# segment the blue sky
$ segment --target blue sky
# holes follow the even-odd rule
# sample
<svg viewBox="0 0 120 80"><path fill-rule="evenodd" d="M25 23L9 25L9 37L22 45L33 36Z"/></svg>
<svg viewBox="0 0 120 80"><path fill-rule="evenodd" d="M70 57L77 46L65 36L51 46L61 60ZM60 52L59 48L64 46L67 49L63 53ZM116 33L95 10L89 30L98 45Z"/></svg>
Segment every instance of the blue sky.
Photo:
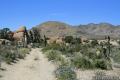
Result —
<svg viewBox="0 0 120 80"><path fill-rule="evenodd" d="M60 21L65 22L72 25L86 24L91 23L109 22L110 23L116 25L120 24L120 0L0 0L0 28L7 27L12 28L10 29L14 30L20 27L18 26L24 25L30 28L43 22L48 21Z"/></svg>

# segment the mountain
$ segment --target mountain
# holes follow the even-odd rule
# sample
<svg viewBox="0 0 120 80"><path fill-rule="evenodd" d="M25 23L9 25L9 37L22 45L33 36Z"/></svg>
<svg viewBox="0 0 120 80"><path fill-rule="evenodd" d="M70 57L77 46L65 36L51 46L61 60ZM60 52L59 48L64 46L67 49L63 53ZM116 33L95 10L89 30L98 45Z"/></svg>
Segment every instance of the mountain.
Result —
<svg viewBox="0 0 120 80"><path fill-rule="evenodd" d="M77 32L79 36L79 32L85 33L89 35L90 38L98 38L96 37L100 38L105 36L109 36L108 35L112 37L113 38L120 38L120 26L115 26L111 24L107 23L101 23L97 24L92 23L85 25L79 25L77 29Z"/></svg>
<svg viewBox="0 0 120 80"><path fill-rule="evenodd" d="M40 32L41 30L41 34L45 35L49 37L51 37L60 36L58 37L69 35L76 36L80 36L80 37L82 36L90 38L104 38L104 37L109 35L110 36L113 38L120 38L120 27L119 25L117 26L107 23L101 23L97 24L91 23L84 25L73 26L62 22L56 21L48 21L46 22L45 22L36 26L37 27Z"/></svg>
<svg viewBox="0 0 120 80"><path fill-rule="evenodd" d="M41 32L43 34L44 34L49 37L59 36L60 37L68 35L73 35L74 31L75 32L73 27L72 29L72 26L62 22L54 21L48 21L46 22L45 22L36 26Z"/></svg>

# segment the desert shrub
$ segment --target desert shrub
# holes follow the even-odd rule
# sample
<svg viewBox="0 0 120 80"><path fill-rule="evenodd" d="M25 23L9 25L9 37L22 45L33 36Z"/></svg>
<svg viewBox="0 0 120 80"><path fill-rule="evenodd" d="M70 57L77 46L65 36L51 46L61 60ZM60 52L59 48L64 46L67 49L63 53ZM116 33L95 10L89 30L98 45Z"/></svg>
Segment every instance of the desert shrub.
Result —
<svg viewBox="0 0 120 80"><path fill-rule="evenodd" d="M46 50L51 50L51 45L50 47L49 45L45 47L41 50L44 52L48 51Z"/></svg>
<svg viewBox="0 0 120 80"><path fill-rule="evenodd" d="M49 50L46 52L45 53L49 61L53 61L58 63L60 65L64 65L68 62L67 61L66 62L64 57L63 57L61 52L56 50Z"/></svg>
<svg viewBox="0 0 120 80"><path fill-rule="evenodd" d="M12 51L12 49L3 47L3 48L0 49L0 54L2 58L2 60L9 64L10 64L10 63L15 61L18 55L17 54L17 50L13 49Z"/></svg>
<svg viewBox="0 0 120 80"><path fill-rule="evenodd" d="M111 56L115 63L119 63L120 65L120 48L113 47L112 49Z"/></svg>
<svg viewBox="0 0 120 80"><path fill-rule="evenodd" d="M107 62L103 59L97 59L93 62L95 63L95 67L103 70L106 69L107 69Z"/></svg>
<svg viewBox="0 0 120 80"><path fill-rule="evenodd" d="M26 48L17 48L13 46L9 47L11 46L8 47L4 46L0 48L0 56L2 57L2 61L4 61L9 64L12 64L10 63L14 62L19 58L24 58L27 53L29 53L30 50Z"/></svg>
<svg viewBox="0 0 120 80"><path fill-rule="evenodd" d="M48 50L57 50L61 52L62 52L62 54L67 56L70 57L75 53L73 52L79 52L80 50L81 45L79 44L78 44L67 46L63 44L59 45L60 44L51 44L47 46L42 49L43 53L44 52Z"/></svg>
<svg viewBox="0 0 120 80"><path fill-rule="evenodd" d="M98 45L98 41L97 40L93 40L91 43L91 44L93 47L97 45Z"/></svg>
<svg viewBox="0 0 120 80"><path fill-rule="evenodd" d="M55 73L57 80L78 80L76 78L76 74L72 68L67 66L61 66L59 67L58 67L56 71L55 72Z"/></svg>
<svg viewBox="0 0 120 80"><path fill-rule="evenodd" d="M114 56L113 58L115 62L120 64L120 53L115 55Z"/></svg>
<svg viewBox="0 0 120 80"><path fill-rule="evenodd" d="M80 50L81 53L84 54L88 53L89 49L88 51L89 47L88 44L84 44L86 45L81 45Z"/></svg>
<svg viewBox="0 0 120 80"><path fill-rule="evenodd" d="M72 56L74 52L74 48L70 47L66 47L68 48L64 51L63 50L63 55L67 55L65 56L70 57Z"/></svg>
<svg viewBox="0 0 120 80"><path fill-rule="evenodd" d="M96 40L92 40L94 41L90 44L91 43L83 44L72 44L72 43L66 46L65 44L60 44L62 45L57 44L53 44L47 45L47 46L43 48L43 52L50 51L48 50L52 50L54 51L52 52L52 51L48 54L46 55L48 55L48 59L50 60L54 60L54 61L56 60L61 61L63 64L64 63L64 59L63 58L63 62L62 61L62 58L60 56L61 54L65 56L66 56L66 58L70 59L72 66L75 66L77 68L92 69L98 68L101 69L106 69L112 65L103 59L106 59L104 53L103 54L103 50L102 46L98 45L98 42ZM75 53L79 53L83 56L79 56ZM92 46L94 45L95 47ZM56 51L58 52L54 52L55 51ZM73 38L72 40L74 40ZM115 58L115 55L114 56Z"/></svg>
<svg viewBox="0 0 120 80"><path fill-rule="evenodd" d="M80 44L81 43L81 39L79 38L73 38L70 43L73 44Z"/></svg>
<svg viewBox="0 0 120 80"><path fill-rule="evenodd" d="M66 36L64 40L66 43L71 43L73 40L73 36Z"/></svg>
<svg viewBox="0 0 120 80"><path fill-rule="evenodd" d="M75 38L75 42L76 44L80 44L82 42L81 39L82 38Z"/></svg>
<svg viewBox="0 0 120 80"><path fill-rule="evenodd" d="M57 59L59 55L60 54L56 53L57 52L52 50L48 52L47 55L48 60L57 60Z"/></svg>
<svg viewBox="0 0 120 80"><path fill-rule="evenodd" d="M62 54L68 57L70 57L74 56L75 51L76 52L79 52L81 48L81 45L79 44L74 44L76 45L64 46L66 45L61 45L60 52L61 50Z"/></svg>
<svg viewBox="0 0 120 80"><path fill-rule="evenodd" d="M19 54L18 58L23 59L26 57L26 54L29 54L30 49L26 48L19 48L18 51Z"/></svg>
<svg viewBox="0 0 120 80"><path fill-rule="evenodd" d="M35 48L39 48L40 47L40 43L33 43L33 46L31 47Z"/></svg>
<svg viewBox="0 0 120 80"><path fill-rule="evenodd" d="M81 44L76 44L74 48L74 50L75 52L79 52L81 49Z"/></svg>
<svg viewBox="0 0 120 80"><path fill-rule="evenodd" d="M109 60L105 59L104 54L102 52L102 48L101 47L97 45L96 47L92 48L91 46L87 46L87 44L84 45L80 45L80 51L79 51L81 56L80 56L76 54L75 55L75 51L72 51L73 55L73 59L71 60L72 64L73 65L77 68L90 69L96 69L94 68L101 69L109 69L107 68L112 69L111 64Z"/></svg>
<svg viewBox="0 0 120 80"><path fill-rule="evenodd" d="M73 65L77 68L87 69L91 69L95 66L94 65L90 59L84 56L81 56L77 55L72 59L71 60L72 65Z"/></svg>
<svg viewBox="0 0 120 80"><path fill-rule="evenodd" d="M86 54L89 58L95 60L97 56L96 53L90 52L87 54Z"/></svg>
<svg viewBox="0 0 120 80"><path fill-rule="evenodd" d="M44 52L48 50L61 50L61 46L58 44L55 43L53 44L48 45L41 50Z"/></svg>

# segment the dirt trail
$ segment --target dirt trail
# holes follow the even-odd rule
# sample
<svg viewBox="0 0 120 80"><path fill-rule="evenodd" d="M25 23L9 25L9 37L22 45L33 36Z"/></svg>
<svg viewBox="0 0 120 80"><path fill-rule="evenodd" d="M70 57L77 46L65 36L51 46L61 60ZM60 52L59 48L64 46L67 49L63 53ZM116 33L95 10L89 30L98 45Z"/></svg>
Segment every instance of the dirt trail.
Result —
<svg viewBox="0 0 120 80"><path fill-rule="evenodd" d="M3 77L1 78L0 79L1 80L55 80L55 77L53 71L54 73L55 67L52 63L51 63L47 61L47 57L46 59L42 53L41 51L40 53L40 49L34 49L29 53L31 54L28 54L26 58L24 59L26 60L20 60L20 61L13 65L9 65L8 67L8 65L4 65L4 67L8 70L1 72Z"/></svg>

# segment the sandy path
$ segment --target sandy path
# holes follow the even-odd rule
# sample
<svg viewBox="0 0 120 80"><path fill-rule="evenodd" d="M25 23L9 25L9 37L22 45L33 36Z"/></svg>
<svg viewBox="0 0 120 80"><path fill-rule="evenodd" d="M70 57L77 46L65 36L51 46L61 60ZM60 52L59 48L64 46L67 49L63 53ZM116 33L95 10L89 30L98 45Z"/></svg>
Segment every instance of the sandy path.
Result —
<svg viewBox="0 0 120 80"><path fill-rule="evenodd" d="M2 76L4 77L0 78L0 80L55 80L54 74L53 73L55 69L55 66L51 63L47 61L47 60L42 53L41 51L40 53L40 49L33 49L29 55L26 55L28 56L24 59L26 60L21 60L17 63L13 65L9 65L9 66L7 65L3 67L6 67L7 71L3 71L2 74ZM33 60L35 59L37 58L37 60Z"/></svg>

